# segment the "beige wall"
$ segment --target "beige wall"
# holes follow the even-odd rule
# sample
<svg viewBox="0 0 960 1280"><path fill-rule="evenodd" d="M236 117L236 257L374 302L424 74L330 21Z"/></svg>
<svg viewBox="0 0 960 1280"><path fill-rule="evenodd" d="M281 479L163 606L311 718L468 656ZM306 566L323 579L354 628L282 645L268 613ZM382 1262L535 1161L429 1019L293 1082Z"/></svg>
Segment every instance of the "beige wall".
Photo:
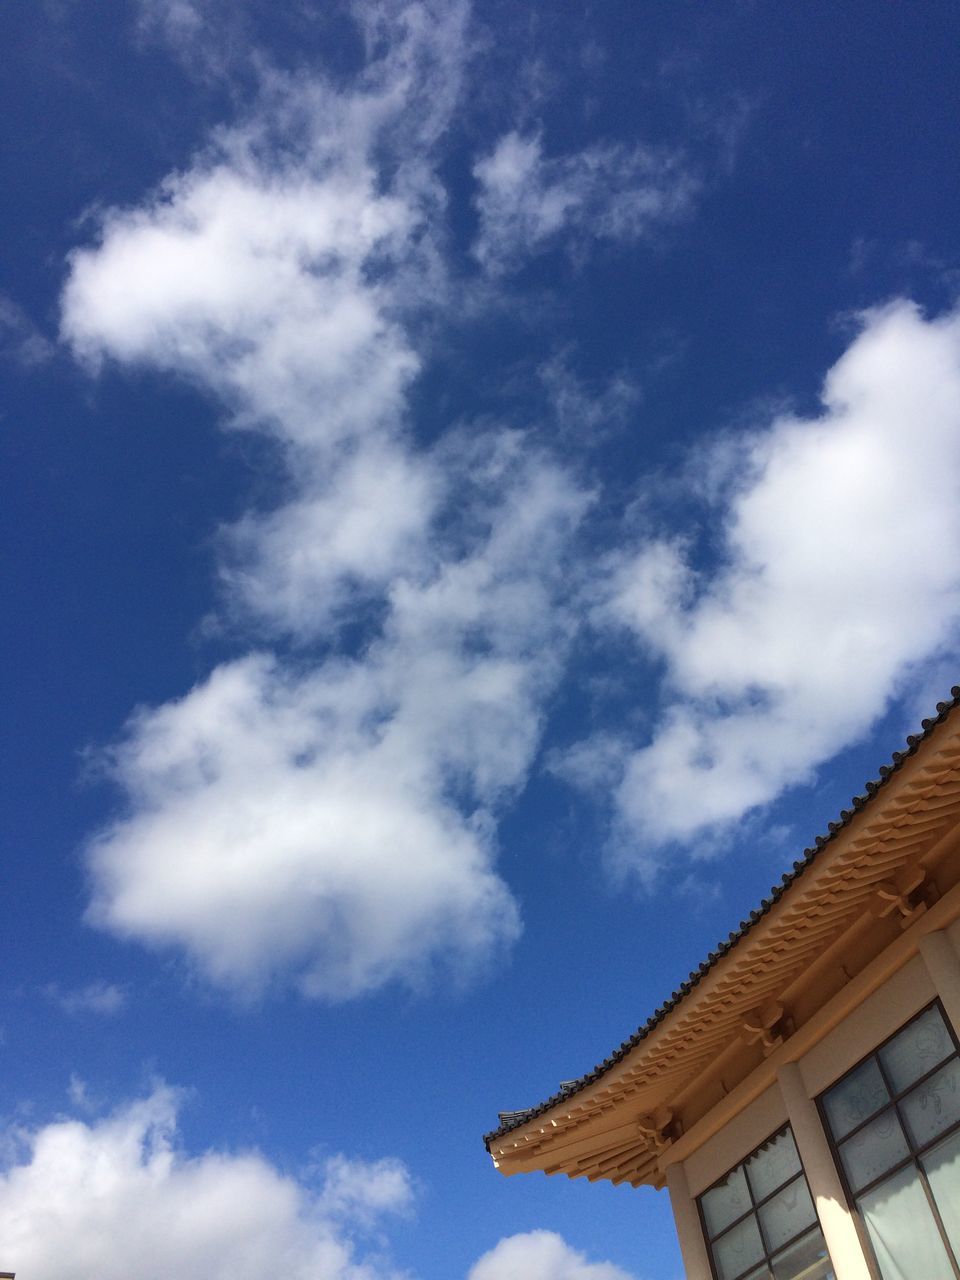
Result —
<svg viewBox="0 0 960 1280"><path fill-rule="evenodd" d="M798 1061L807 1096L815 1098L937 995L922 959L917 955L860 1005ZM775 1084L752 1102L719 1132L713 1135L682 1162L691 1195L695 1197L728 1171L787 1121L787 1111L779 1088ZM954 929L960 941L960 925Z"/></svg>
<svg viewBox="0 0 960 1280"><path fill-rule="evenodd" d="M682 1163L691 1195L695 1198L749 1154L787 1121L786 1107L779 1089L775 1084L765 1092L721 1130L707 1141Z"/></svg>
<svg viewBox="0 0 960 1280"><path fill-rule="evenodd" d="M673 1200L683 1186L692 1209L699 1194L730 1170L787 1121L790 1107L795 1130L800 1123L805 1129L797 1138L838 1276L867 1280L868 1270L856 1232L843 1203L843 1193L821 1125L811 1102L939 994L924 956L916 955L862 1002L795 1063L779 1067L780 1080L743 1108L724 1128L707 1139L681 1162L683 1177L670 1183ZM705 1258L692 1267L687 1257L704 1247L695 1237L700 1228L688 1212L677 1216L689 1276L699 1277L704 1270ZM939 937L949 937L955 956L947 950L949 976L940 980L942 996L944 980L960 991L960 967L953 962L960 956L960 920Z"/></svg>
<svg viewBox="0 0 960 1280"><path fill-rule="evenodd" d="M816 1097L885 1039L893 1034L911 1017L936 997L936 991L920 956L916 956L855 1009L799 1061L800 1070L809 1096Z"/></svg>

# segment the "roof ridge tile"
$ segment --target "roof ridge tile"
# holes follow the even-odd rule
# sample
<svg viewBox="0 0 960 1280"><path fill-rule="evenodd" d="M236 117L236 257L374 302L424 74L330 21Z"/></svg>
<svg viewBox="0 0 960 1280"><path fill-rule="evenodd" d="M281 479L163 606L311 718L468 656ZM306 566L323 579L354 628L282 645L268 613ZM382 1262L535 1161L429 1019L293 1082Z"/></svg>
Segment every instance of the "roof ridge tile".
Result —
<svg viewBox="0 0 960 1280"><path fill-rule="evenodd" d="M730 933L695 971L691 971L689 983L683 985L643 1024L608 1057L579 1079L562 1083L559 1091L541 1103L525 1110L499 1113L500 1127L484 1135L484 1144L489 1152L491 1143L593 1083L637 1046L715 965L721 957L729 953L769 909L770 903L764 898L761 912L751 912L749 921L742 921L739 930ZM937 716L921 720L921 733L906 736L907 750L892 752L891 763L879 766L877 780L868 780L864 786L864 793L851 799L852 810L841 810L839 822L828 823L828 834L815 837L813 845L805 848L802 859L793 862L793 872L784 872L779 885L774 885L770 892L772 901L779 901L788 886L800 877L822 851L874 797L939 724L943 723L960 703L960 684L950 689L951 701L936 703Z"/></svg>

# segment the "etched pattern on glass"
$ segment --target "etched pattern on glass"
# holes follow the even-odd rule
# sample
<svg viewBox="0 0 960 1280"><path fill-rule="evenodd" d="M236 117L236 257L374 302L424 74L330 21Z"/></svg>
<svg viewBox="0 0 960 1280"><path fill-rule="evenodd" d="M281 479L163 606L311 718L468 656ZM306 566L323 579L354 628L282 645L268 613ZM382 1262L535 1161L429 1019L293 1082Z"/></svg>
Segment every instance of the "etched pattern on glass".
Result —
<svg viewBox="0 0 960 1280"><path fill-rule="evenodd" d="M769 1139L699 1198L700 1207L717 1280L835 1280L814 1205L789 1125Z"/></svg>
<svg viewBox="0 0 960 1280"><path fill-rule="evenodd" d="M772 1254L783 1245L797 1236L806 1228L814 1224L816 1220L815 1209L805 1180L801 1175L779 1191L758 1209L762 1233L768 1250Z"/></svg>
<svg viewBox="0 0 960 1280"><path fill-rule="evenodd" d="M751 1215L714 1242L714 1255L720 1274L721 1280L734 1280L765 1256L760 1233L755 1218Z"/></svg>
<svg viewBox="0 0 960 1280"><path fill-rule="evenodd" d="M834 1274L822 1234L819 1229L815 1229L788 1247L773 1260L771 1276L775 1280L834 1280Z"/></svg>
<svg viewBox="0 0 960 1280"><path fill-rule="evenodd" d="M934 1005L911 1023L878 1052L878 1056L891 1087L897 1093L901 1093L918 1079L954 1053L954 1046L938 1008Z"/></svg>
<svg viewBox="0 0 960 1280"><path fill-rule="evenodd" d="M852 1190L857 1191L866 1186L909 1156L909 1149L895 1111L892 1107L860 1130L840 1146L841 1159Z"/></svg>
<svg viewBox="0 0 960 1280"><path fill-rule="evenodd" d="M791 1129L787 1129L770 1140L744 1163L754 1200L760 1201L801 1171L801 1164Z"/></svg>
<svg viewBox="0 0 960 1280"><path fill-rule="evenodd" d="M839 1141L889 1102L889 1095L876 1061L873 1057L848 1075L825 1096L824 1105L833 1135Z"/></svg>
<svg viewBox="0 0 960 1280"><path fill-rule="evenodd" d="M960 1130L935 1147L921 1161L942 1220L950 1244L955 1254L960 1258Z"/></svg>
<svg viewBox="0 0 960 1280"><path fill-rule="evenodd" d="M718 1235L727 1226L739 1218L751 1208L751 1202L748 1194L743 1166L736 1167L723 1181L715 1186L701 1197L701 1204L708 1231L711 1237Z"/></svg>
<svg viewBox="0 0 960 1280"><path fill-rule="evenodd" d="M900 1106L906 1130L914 1147L918 1149L926 1146L941 1134L960 1122L960 1060L954 1059L947 1067L928 1078L902 1100Z"/></svg>
<svg viewBox="0 0 960 1280"><path fill-rule="evenodd" d="M960 1275L960 1055L941 1008L933 1004L822 1096L821 1104L848 1185L867 1230L881 1280L956 1280ZM877 1098L890 1099L875 1116Z"/></svg>

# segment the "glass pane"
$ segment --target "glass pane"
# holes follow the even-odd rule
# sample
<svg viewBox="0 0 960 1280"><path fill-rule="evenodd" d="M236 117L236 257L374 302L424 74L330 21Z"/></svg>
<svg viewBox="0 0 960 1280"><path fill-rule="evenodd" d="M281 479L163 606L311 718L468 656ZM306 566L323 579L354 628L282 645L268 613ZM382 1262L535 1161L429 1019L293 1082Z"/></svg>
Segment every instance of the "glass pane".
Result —
<svg viewBox="0 0 960 1280"><path fill-rule="evenodd" d="M900 1093L914 1081L956 1051L938 1007L933 1007L912 1022L879 1052L883 1068L895 1092Z"/></svg>
<svg viewBox="0 0 960 1280"><path fill-rule="evenodd" d="M755 1270L750 1272L745 1276L741 1280L772 1280L773 1274L767 1265L765 1263Z"/></svg>
<svg viewBox="0 0 960 1280"><path fill-rule="evenodd" d="M954 1059L948 1066L928 1079L903 1099L900 1105L901 1114L908 1134L916 1147L924 1146L960 1120L960 1060Z"/></svg>
<svg viewBox="0 0 960 1280"><path fill-rule="evenodd" d="M787 1129L764 1144L745 1164L746 1171L755 1200L759 1201L787 1182L800 1171L801 1165L791 1130Z"/></svg>
<svg viewBox="0 0 960 1280"><path fill-rule="evenodd" d="M856 1191L880 1176L900 1160L910 1155L896 1112L891 1107L839 1147L840 1155L852 1189Z"/></svg>
<svg viewBox="0 0 960 1280"><path fill-rule="evenodd" d="M769 1253L773 1253L782 1245L816 1222L815 1209L803 1175L801 1175L772 1197L758 1211L762 1233Z"/></svg>
<svg viewBox="0 0 960 1280"><path fill-rule="evenodd" d="M941 1143L924 1157L922 1163L941 1216L949 1241L960 1259L960 1132Z"/></svg>
<svg viewBox="0 0 960 1280"><path fill-rule="evenodd" d="M751 1208L742 1164L730 1172L724 1180L705 1193L701 1198L701 1205L709 1236L714 1237L728 1225Z"/></svg>
<svg viewBox="0 0 960 1280"><path fill-rule="evenodd" d="M755 1218L751 1215L713 1243L712 1248L720 1280L734 1280L763 1258L763 1250L760 1234Z"/></svg>
<svg viewBox="0 0 960 1280"><path fill-rule="evenodd" d="M956 1280L915 1167L911 1165L892 1177L858 1202L872 1242L883 1280Z"/></svg>
<svg viewBox="0 0 960 1280"><path fill-rule="evenodd" d="M818 1227L791 1245L773 1260L772 1267L774 1280L835 1280L835 1276L821 1231Z"/></svg>
<svg viewBox="0 0 960 1280"><path fill-rule="evenodd" d="M838 1141L888 1102L889 1097L875 1059L871 1058L824 1095L824 1107L832 1133Z"/></svg>

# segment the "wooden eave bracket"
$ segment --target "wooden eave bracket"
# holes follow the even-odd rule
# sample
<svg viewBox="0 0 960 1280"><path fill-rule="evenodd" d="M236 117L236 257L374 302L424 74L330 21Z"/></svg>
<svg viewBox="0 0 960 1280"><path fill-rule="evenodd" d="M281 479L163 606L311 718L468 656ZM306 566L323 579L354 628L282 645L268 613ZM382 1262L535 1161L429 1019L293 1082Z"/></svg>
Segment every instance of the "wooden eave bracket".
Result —
<svg viewBox="0 0 960 1280"><path fill-rule="evenodd" d="M775 1001L769 1001L743 1019L740 1037L748 1044L759 1042L765 1058L792 1033L793 1027L782 1005Z"/></svg>
<svg viewBox="0 0 960 1280"><path fill-rule="evenodd" d="M637 1127L639 1132L650 1141L658 1155L668 1148L673 1141L680 1135L680 1123L670 1108L662 1106L652 1113L643 1114L637 1118Z"/></svg>
<svg viewBox="0 0 960 1280"><path fill-rule="evenodd" d="M908 928L928 907L920 893L926 878L926 870L922 867L904 868L891 879L875 885L870 908L876 916L881 918L889 916L895 912L899 912L901 928Z"/></svg>

